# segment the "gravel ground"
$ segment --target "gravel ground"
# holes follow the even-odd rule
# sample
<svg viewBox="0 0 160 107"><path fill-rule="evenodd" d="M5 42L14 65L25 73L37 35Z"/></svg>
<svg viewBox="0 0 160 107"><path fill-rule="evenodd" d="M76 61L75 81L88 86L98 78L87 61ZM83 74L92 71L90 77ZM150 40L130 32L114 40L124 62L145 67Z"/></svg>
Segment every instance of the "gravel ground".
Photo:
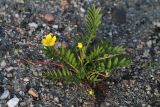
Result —
<svg viewBox="0 0 160 107"><path fill-rule="evenodd" d="M42 53L41 49L41 40L45 34L52 32L53 34L57 35L58 39L63 40L65 44L72 43L75 34L81 34L84 26L83 20L86 13L87 8L90 4L94 3L98 6L102 7L103 13L102 25L99 32L97 39L109 40L115 45L123 45L133 60L132 68L118 70L113 72L113 75L104 81L95 88L96 92L95 93L97 97L97 107L159 107L160 105L160 45L160 0L0 0L0 107L7 107L7 104L16 105L20 107L81 107L85 102L91 100L86 96L86 92L78 92L77 87L69 86L64 87L62 83L45 80L42 74L52 67L51 65L45 65L41 64L37 65L17 63L17 62L26 60L37 61L47 61L47 60ZM11 104L13 100L14 104Z"/></svg>

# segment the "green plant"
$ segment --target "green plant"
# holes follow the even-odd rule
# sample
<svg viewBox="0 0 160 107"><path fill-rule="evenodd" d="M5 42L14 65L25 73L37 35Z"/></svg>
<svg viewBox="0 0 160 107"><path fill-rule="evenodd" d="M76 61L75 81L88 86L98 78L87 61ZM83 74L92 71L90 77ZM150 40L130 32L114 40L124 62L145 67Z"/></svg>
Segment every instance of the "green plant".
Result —
<svg viewBox="0 0 160 107"><path fill-rule="evenodd" d="M77 42L77 46L73 47L73 46L65 48L62 45L58 47L55 47L54 45L56 41L56 36L52 37L52 35L51 34L47 35L45 39L42 40L42 42L45 46L44 51L48 57L60 64L64 65L60 68L56 68L52 71L50 71L46 73L46 77L49 79L56 80L62 80L63 82L79 84L84 82L85 81L86 81L92 84L96 85L96 83L101 81L106 78L110 75L112 71L119 68L128 66L130 62L126 57L125 49L121 46L112 47L109 43L102 42L99 44L94 44L95 36L96 38L96 33L101 23L101 16L102 18L101 8L97 8L95 7L97 6L93 5L92 6L88 8L88 13L85 20L87 30L85 32L83 37L78 39L76 42Z"/></svg>

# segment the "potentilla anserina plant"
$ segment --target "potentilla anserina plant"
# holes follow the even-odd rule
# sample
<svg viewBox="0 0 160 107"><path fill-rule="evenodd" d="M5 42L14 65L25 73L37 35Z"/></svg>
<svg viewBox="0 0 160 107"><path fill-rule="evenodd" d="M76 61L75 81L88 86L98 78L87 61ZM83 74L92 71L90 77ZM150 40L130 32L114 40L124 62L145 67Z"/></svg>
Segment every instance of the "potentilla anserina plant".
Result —
<svg viewBox="0 0 160 107"><path fill-rule="evenodd" d="M54 46L58 38L55 36L51 34L46 35L44 39L43 38L42 43L44 46L44 51L47 56L58 63L63 65L63 67L57 68L53 70L46 73L46 77L49 79L56 80L64 81L62 82L67 83L80 84L87 81L90 84L96 85L96 83L101 81L111 75L112 71L119 68L128 66L130 63L130 59L129 61L126 57L125 49L121 46L112 47L110 44L105 42L106 41L102 41L98 44L95 44L94 42L96 35L96 33L101 23L101 16L102 18L101 8L97 8L95 7L97 6L93 5L92 6L88 8L88 11L85 20L86 26L86 30L83 36L79 36L77 41L75 41L76 45L74 46L63 47L63 45L58 46ZM89 94L93 95L94 93L93 91L89 91Z"/></svg>

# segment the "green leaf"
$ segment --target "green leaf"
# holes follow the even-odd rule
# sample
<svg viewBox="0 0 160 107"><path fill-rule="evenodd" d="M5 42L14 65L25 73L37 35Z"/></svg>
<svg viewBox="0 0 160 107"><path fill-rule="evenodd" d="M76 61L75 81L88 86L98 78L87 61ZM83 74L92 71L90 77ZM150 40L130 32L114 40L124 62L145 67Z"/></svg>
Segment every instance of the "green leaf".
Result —
<svg viewBox="0 0 160 107"><path fill-rule="evenodd" d="M115 57L113 62L113 66L117 66L118 62L118 57Z"/></svg>
<svg viewBox="0 0 160 107"><path fill-rule="evenodd" d="M121 66L125 65L126 60L125 56L119 63L120 67Z"/></svg>
<svg viewBox="0 0 160 107"><path fill-rule="evenodd" d="M112 64L111 59L109 59L107 64L107 68L110 69Z"/></svg>
<svg viewBox="0 0 160 107"><path fill-rule="evenodd" d="M66 54L66 58L69 59L70 55L70 54L71 53L69 49Z"/></svg>

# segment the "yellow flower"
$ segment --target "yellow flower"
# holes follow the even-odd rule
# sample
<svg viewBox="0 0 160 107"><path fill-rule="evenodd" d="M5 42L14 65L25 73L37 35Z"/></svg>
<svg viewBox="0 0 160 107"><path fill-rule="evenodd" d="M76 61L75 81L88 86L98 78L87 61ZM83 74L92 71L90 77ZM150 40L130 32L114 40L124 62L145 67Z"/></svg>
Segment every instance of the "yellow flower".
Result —
<svg viewBox="0 0 160 107"><path fill-rule="evenodd" d="M53 36L53 38L51 33L47 35L46 35L45 39L42 40L42 44L45 46L53 46L54 45L56 40L56 36Z"/></svg>
<svg viewBox="0 0 160 107"><path fill-rule="evenodd" d="M83 44L82 43L78 43L77 47L80 49L83 48Z"/></svg>
<svg viewBox="0 0 160 107"><path fill-rule="evenodd" d="M88 92L90 96L94 96L94 92L91 88Z"/></svg>

